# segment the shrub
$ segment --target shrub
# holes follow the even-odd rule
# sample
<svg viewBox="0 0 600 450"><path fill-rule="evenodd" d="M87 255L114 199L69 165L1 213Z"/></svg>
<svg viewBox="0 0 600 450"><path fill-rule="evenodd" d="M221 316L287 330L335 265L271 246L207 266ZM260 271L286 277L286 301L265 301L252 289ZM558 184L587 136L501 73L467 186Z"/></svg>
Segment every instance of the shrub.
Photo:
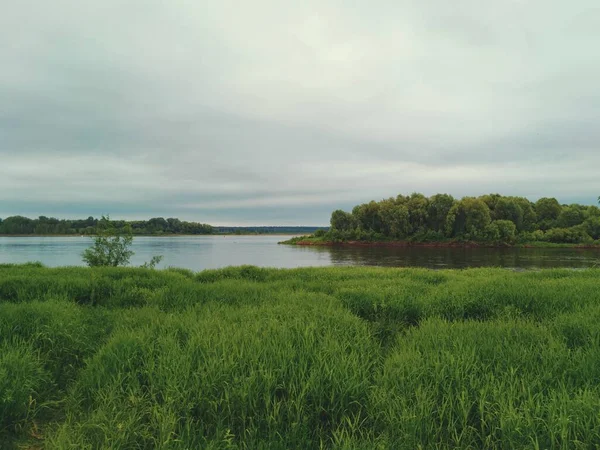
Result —
<svg viewBox="0 0 600 450"><path fill-rule="evenodd" d="M548 242L557 243L573 243L571 244L588 243L594 240L589 236L585 230L580 227L572 227L570 228L553 228L545 232L544 236L544 240Z"/></svg>
<svg viewBox="0 0 600 450"><path fill-rule="evenodd" d="M133 239L133 234L131 226L127 225L125 228L117 230L110 221L109 216L103 216L99 222L96 230L96 234L93 238L93 245L82 253L83 260L91 267L100 266L118 266L127 265L134 252L130 250Z"/></svg>
<svg viewBox="0 0 600 450"><path fill-rule="evenodd" d="M505 244L514 244L516 240L516 225L512 221L508 220L495 220L489 224L486 228L486 236L487 240L498 243Z"/></svg>

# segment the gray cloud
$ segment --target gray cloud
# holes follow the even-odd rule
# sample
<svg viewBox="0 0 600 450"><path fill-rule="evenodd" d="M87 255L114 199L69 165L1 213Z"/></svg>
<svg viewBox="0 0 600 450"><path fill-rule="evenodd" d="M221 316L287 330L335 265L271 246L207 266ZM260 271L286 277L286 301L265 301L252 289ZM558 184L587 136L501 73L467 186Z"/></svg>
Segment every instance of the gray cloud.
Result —
<svg viewBox="0 0 600 450"><path fill-rule="evenodd" d="M592 0L553 4L541 1L481 2L476 1L438 2L381 1L377 5L331 1L288 2L94 1L55 0L50 5L27 0L4 7L0 23L0 113L0 216L12 214L79 216L108 212L117 217L173 216L216 223L325 224L332 209L412 191L447 192L457 196L495 192L536 197L552 195L564 202L592 203L598 194L600 91L600 60L595 56L600 42L600 10Z"/></svg>

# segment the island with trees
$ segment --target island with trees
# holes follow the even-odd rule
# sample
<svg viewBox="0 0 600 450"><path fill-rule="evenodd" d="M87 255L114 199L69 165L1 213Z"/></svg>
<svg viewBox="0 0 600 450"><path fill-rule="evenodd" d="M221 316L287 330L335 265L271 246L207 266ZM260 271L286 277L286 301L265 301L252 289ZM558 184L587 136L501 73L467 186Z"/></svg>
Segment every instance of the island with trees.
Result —
<svg viewBox="0 0 600 450"><path fill-rule="evenodd" d="M600 246L600 208L594 205L561 204L554 198L541 198L534 203L523 197L505 196L494 194L457 199L447 194L438 194L427 197L420 192L357 205L349 212L338 210L332 212L329 231L319 230L311 235L294 238L283 243L302 245L331 245L336 244L359 245L386 245L503 246L518 245L551 246L555 245Z"/></svg>

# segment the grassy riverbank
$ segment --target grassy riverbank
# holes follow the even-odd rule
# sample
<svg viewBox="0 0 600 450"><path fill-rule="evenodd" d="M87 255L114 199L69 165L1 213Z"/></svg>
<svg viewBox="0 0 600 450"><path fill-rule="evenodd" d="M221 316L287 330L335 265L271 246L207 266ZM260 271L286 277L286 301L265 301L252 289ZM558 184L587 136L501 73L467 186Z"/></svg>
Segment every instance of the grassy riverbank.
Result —
<svg viewBox="0 0 600 450"><path fill-rule="evenodd" d="M283 270L244 267L194 273L183 270L48 268L30 266L0 266L0 440L6 448L160 448L167 449L306 448L380 449L451 448L598 448L600 441L600 270L553 270L519 273L498 269L452 271L376 268L318 268Z"/></svg>

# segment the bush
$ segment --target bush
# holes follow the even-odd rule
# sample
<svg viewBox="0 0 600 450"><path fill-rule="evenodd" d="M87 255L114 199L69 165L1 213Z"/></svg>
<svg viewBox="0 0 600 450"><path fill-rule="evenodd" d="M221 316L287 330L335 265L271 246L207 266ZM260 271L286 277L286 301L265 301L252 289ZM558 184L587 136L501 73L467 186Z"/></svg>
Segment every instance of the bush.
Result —
<svg viewBox="0 0 600 450"><path fill-rule="evenodd" d="M570 244L589 243L593 241L593 240L587 233L585 230L577 226L578 227L564 228L554 228L546 231L544 235L544 241L555 243L572 243Z"/></svg>
<svg viewBox="0 0 600 450"><path fill-rule="evenodd" d="M584 226L587 233L595 240L600 239L600 217L590 217L585 221Z"/></svg>
<svg viewBox="0 0 600 450"><path fill-rule="evenodd" d="M93 237L93 245L82 253L83 260L91 267L102 266L118 266L127 265L134 252L130 250L133 239L132 228L128 225L122 230L117 231L107 215L102 217L96 230L96 236Z"/></svg>
<svg viewBox="0 0 600 450"><path fill-rule="evenodd" d="M512 221L508 220L495 220L489 224L486 228L486 236L487 240L497 243L506 244L514 244L516 240L516 225Z"/></svg>

